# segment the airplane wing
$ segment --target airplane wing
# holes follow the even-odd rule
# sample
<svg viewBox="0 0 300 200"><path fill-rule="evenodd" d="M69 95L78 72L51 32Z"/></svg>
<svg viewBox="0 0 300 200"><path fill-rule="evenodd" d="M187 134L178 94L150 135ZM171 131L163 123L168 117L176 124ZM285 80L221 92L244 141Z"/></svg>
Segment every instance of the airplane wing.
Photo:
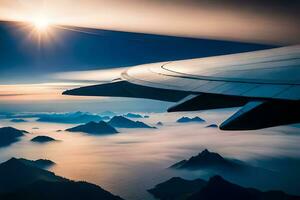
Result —
<svg viewBox="0 0 300 200"><path fill-rule="evenodd" d="M300 45L236 54L178 61L157 63L141 65L132 67L121 73L119 78L109 83L83 87L66 91L62 94L69 95L96 96L110 96L144 98L175 102L173 106L167 110L170 112L183 111L191 111L242 106L243 107L226 120L220 125L220 129L225 130L251 130L300 122Z"/></svg>

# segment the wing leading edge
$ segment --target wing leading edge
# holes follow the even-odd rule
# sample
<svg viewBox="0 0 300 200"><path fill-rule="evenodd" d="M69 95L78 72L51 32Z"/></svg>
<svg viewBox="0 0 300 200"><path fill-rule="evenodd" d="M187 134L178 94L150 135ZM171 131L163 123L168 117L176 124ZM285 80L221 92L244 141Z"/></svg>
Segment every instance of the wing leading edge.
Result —
<svg viewBox="0 0 300 200"><path fill-rule="evenodd" d="M104 84L83 87L65 91L63 94L68 95L95 96L114 96L152 99L165 101L176 102L175 105L168 109L168 112L185 111L190 111L243 106L240 110L220 125L220 129L225 130L251 130L300 122L300 45L238 54L169 62L156 63L132 67L120 74L120 79Z"/></svg>

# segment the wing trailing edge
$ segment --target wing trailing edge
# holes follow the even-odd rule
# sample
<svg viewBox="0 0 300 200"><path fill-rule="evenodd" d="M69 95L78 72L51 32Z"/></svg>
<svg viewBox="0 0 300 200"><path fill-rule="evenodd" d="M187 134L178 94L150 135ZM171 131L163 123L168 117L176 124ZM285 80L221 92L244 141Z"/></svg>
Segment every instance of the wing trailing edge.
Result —
<svg viewBox="0 0 300 200"><path fill-rule="evenodd" d="M201 93L203 94L195 95L190 95L186 97L168 109L168 112L189 111L195 111L213 109L226 108L235 107L239 107L245 105L248 101L248 99L240 97L213 94Z"/></svg>
<svg viewBox="0 0 300 200"><path fill-rule="evenodd" d="M220 130L254 130L264 128L295 123L300 123L300 101L251 101L239 110L220 125Z"/></svg>

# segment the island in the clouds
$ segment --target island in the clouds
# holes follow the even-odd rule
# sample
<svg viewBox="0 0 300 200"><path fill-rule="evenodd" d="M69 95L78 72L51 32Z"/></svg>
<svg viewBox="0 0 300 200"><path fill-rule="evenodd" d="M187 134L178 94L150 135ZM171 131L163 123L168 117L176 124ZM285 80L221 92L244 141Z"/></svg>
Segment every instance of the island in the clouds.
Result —
<svg viewBox="0 0 300 200"><path fill-rule="evenodd" d="M20 137L24 136L24 133L28 133L27 131L21 130L16 129L12 127L4 127L0 128L0 147L6 146L18 141L20 138Z"/></svg>
<svg viewBox="0 0 300 200"><path fill-rule="evenodd" d="M260 187L264 188L266 184L271 188L281 188L280 184L287 181L286 176L279 171L275 171L266 169L258 166L254 166L241 160L229 158L224 158L219 153L211 152L206 149L197 155L190 158L176 163L169 167L170 169L181 170L186 170L190 171L201 170L206 173L211 175L215 174L219 174L232 181L237 181L242 184L251 186Z"/></svg>
<svg viewBox="0 0 300 200"><path fill-rule="evenodd" d="M128 113L124 115L124 117L131 118L144 118L142 115L133 113Z"/></svg>
<svg viewBox="0 0 300 200"><path fill-rule="evenodd" d="M110 117L110 118L117 115L117 114L111 111L104 111L98 114L102 117Z"/></svg>
<svg viewBox="0 0 300 200"><path fill-rule="evenodd" d="M159 122L156 123L157 126L163 126L163 123L159 121Z"/></svg>
<svg viewBox="0 0 300 200"><path fill-rule="evenodd" d="M207 181L200 179L190 180L186 180L179 177L174 177L164 182L157 185L153 188L148 190L149 194L150 193L156 198L163 200L182 200L187 198L189 194L192 194L199 191L199 189L203 188L207 183Z"/></svg>
<svg viewBox="0 0 300 200"><path fill-rule="evenodd" d="M149 118L149 116L148 115L144 115L133 113L128 113L124 115L124 117L131 118Z"/></svg>
<svg viewBox="0 0 300 200"><path fill-rule="evenodd" d="M176 121L179 123L183 123L194 122L200 123L205 122L205 120L197 116L197 117L192 118L186 117L182 117Z"/></svg>
<svg viewBox="0 0 300 200"><path fill-rule="evenodd" d="M26 165L35 167L40 168L46 169L47 168L52 166L56 164L56 163L50 160L46 159L29 160L27 159L21 158L17 159L22 162Z"/></svg>
<svg viewBox="0 0 300 200"><path fill-rule="evenodd" d="M92 121L98 122L99 121L103 119L101 116L88 113L84 112L76 112L72 113L56 113L40 114L38 119L37 120L37 121L44 122L66 123L74 124L81 123L86 123Z"/></svg>
<svg viewBox="0 0 300 200"><path fill-rule="evenodd" d="M99 135L100 134L114 134L119 132L113 127L107 123L103 121L98 122L98 123L92 121L82 125L76 126L72 128L66 129L66 131L71 132L81 132L86 133Z"/></svg>
<svg viewBox="0 0 300 200"><path fill-rule="evenodd" d="M25 199L36 200L54 200L52 199L61 200L69 199L76 200L80 200L84 199L89 200L94 200L98 199L105 200L123 200L118 196L114 195L98 186L87 182L77 181L73 181L56 175L52 172L48 171L37 166L33 166L29 161L25 162L23 160L12 158L5 162L0 164L0 199L13 200Z"/></svg>
<svg viewBox="0 0 300 200"><path fill-rule="evenodd" d="M41 143L45 143L57 141L57 140L51 137L47 136L37 136L31 139L32 142Z"/></svg>
<svg viewBox="0 0 300 200"><path fill-rule="evenodd" d="M240 169L244 167L244 165L238 163L224 158L219 154L214 152L211 152L206 149L197 155L192 157L187 160L183 160L174 164L175 165L170 166L170 168L177 169L182 169L195 170L209 168L214 169L218 169L235 170Z"/></svg>
<svg viewBox="0 0 300 200"><path fill-rule="evenodd" d="M119 128L154 128L156 127L152 127L142 122L138 121L134 121L126 118L122 116L115 116L108 122L111 126Z"/></svg>
<svg viewBox="0 0 300 200"><path fill-rule="evenodd" d="M26 122L28 121L20 118L15 118L17 119L11 119L10 122L19 123Z"/></svg>
<svg viewBox="0 0 300 200"><path fill-rule="evenodd" d="M281 191L277 191L273 190L264 192L253 188L246 188L230 182L224 179L220 176L213 176L207 181L201 179L191 180L185 180L181 178L172 178L165 182L161 183L157 185L153 188L148 190L155 198L162 200L228 200L292 200L300 200L300 196L293 196L285 193Z"/></svg>
<svg viewBox="0 0 300 200"><path fill-rule="evenodd" d="M218 125L216 124L211 124L207 126L205 127L207 128L218 128Z"/></svg>

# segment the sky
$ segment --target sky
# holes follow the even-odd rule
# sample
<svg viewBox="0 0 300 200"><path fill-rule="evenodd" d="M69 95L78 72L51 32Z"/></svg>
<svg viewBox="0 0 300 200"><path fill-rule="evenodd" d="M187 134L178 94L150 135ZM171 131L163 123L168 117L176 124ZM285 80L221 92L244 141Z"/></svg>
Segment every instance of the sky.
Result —
<svg viewBox="0 0 300 200"><path fill-rule="evenodd" d="M299 3L292 1L287 2L277 1L255 1L247 2L234 0L226 1L217 0L213 1L179 0L172 1L148 0L128 0L98 1L94 0L84 1L59 0L0 0L0 55L0 111L71 111L75 109L82 109L91 110L112 107L123 110L123 104L125 100L128 109L136 108L148 111L164 111L169 104L148 100L139 100L116 98L72 97L62 96L61 92L67 89L112 80L126 67L147 63L203 57L250 51L298 43L300 34L299 27ZM146 103L150 108L144 108Z"/></svg>
<svg viewBox="0 0 300 200"><path fill-rule="evenodd" d="M253 0L249 1L237 0L112 0L108 1L102 0L77 0L75 4L73 0L1 0L0 18L6 20L13 20L34 21L38 18L44 17L57 24L80 26L112 30L117 30L168 35L184 36L202 38L209 38L233 40L283 44L299 42L300 29L299 26L299 11L300 5L299 1L265 0Z"/></svg>

